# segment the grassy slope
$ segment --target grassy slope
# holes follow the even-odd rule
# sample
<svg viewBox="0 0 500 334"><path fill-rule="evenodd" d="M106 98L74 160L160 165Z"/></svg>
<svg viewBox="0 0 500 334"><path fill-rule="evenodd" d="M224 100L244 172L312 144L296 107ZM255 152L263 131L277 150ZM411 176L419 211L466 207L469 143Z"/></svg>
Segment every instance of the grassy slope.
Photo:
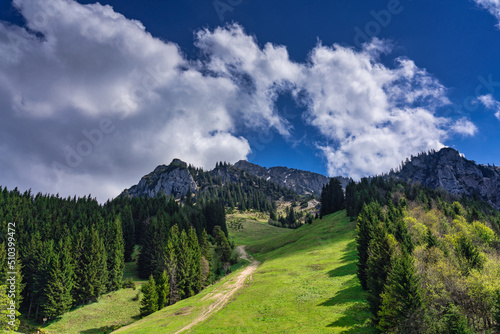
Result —
<svg viewBox="0 0 500 334"><path fill-rule="evenodd" d="M97 333L101 334L131 323L139 319L139 301L133 300L139 290L142 283L145 282L137 278L135 272L135 263L127 263L124 272L124 279L131 278L136 281L136 291L130 288L121 290L106 294L100 297L98 302L80 307L65 314L58 320L57 320L42 328L50 334Z"/></svg>
<svg viewBox="0 0 500 334"><path fill-rule="evenodd" d="M315 221L312 225L305 226L282 235L253 244L248 249L262 264L255 274L251 285L234 301L206 322L194 328L192 333L334 333L341 332L348 333L373 332L367 325L369 316L364 299L364 294L356 277L356 252L354 238L355 234L354 223L349 221L344 212L340 212Z"/></svg>
<svg viewBox="0 0 500 334"><path fill-rule="evenodd" d="M237 244L248 244L247 250L257 259L263 262L253 277L252 282L233 302L203 323L193 328L190 333L335 333L339 332L350 333L373 332L367 325L369 315L363 293L356 277L356 253L354 239L354 224L347 219L343 211L329 216L296 230L279 229L248 217L242 220L243 230L229 230ZM215 284L198 295L175 304L118 331L115 333L172 333L189 323L211 302L203 297L207 294L219 288L221 284ZM228 220L242 218L233 215ZM233 274L222 280L222 283L231 278Z"/></svg>

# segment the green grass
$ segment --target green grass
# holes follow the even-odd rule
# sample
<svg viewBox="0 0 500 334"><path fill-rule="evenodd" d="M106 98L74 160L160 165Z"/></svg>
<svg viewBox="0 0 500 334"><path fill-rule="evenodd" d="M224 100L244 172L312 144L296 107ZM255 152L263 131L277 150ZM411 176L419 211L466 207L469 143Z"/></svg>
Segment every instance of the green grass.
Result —
<svg viewBox="0 0 500 334"><path fill-rule="evenodd" d="M136 282L136 290L129 288L120 290L106 294L100 297L98 302L79 307L65 314L58 320L53 321L46 326L39 326L48 333L53 334L73 334L108 333L115 329L132 323L140 319L139 314L140 305L139 300L133 301L134 298L140 290L140 286L146 281L139 279L136 275L136 262L125 263L124 274L124 279L131 278Z"/></svg>
<svg viewBox="0 0 500 334"><path fill-rule="evenodd" d="M254 275L252 283L237 299L204 323L193 328L192 333L351 333L375 332L369 327L369 314L364 294L356 277L356 263L355 230L354 223L349 221L344 212L340 212L315 221L312 225L307 225L295 230L289 230L284 234L252 244L247 249L259 260L263 262Z"/></svg>
<svg viewBox="0 0 500 334"><path fill-rule="evenodd" d="M236 245L251 245L257 242L263 242L279 235L287 234L290 230L269 225L266 219L259 219L252 215L246 214L232 214L227 217L228 230L230 238ZM241 229L231 227L233 223L241 223Z"/></svg>
<svg viewBox="0 0 500 334"><path fill-rule="evenodd" d="M364 294L356 277L356 266L355 227L349 220L343 211L314 221L313 225L307 225L295 230L276 228L248 217L234 216L228 219L240 219L244 229L230 229L230 233L236 244L246 244L249 252L262 263L253 276L251 283L229 304L206 321L192 328L188 333L375 333L369 326L369 314ZM203 299L209 292L219 293L220 286L232 277L233 273L216 284L208 288L198 295L166 308L115 332L120 333L172 333L188 324L200 314L210 303L209 299Z"/></svg>

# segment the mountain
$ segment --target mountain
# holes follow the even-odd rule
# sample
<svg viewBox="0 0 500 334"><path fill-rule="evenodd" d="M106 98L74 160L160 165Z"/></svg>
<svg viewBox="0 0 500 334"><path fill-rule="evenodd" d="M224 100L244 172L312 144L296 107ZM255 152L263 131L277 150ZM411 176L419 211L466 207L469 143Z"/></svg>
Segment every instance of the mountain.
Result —
<svg viewBox="0 0 500 334"><path fill-rule="evenodd" d="M196 191L197 185L193 177L189 171L186 163L178 159L174 159L169 166L161 165L156 167L154 171L142 177L138 184L131 187L131 188L124 190L120 196L141 197L155 197L160 194L165 194L171 196L179 197L186 194L189 190Z"/></svg>
<svg viewBox="0 0 500 334"><path fill-rule="evenodd" d="M297 194L294 190L281 186L275 182L267 181L243 170L226 163L217 163L215 168L208 172L200 168L196 168L178 159L174 159L169 165L160 165L152 172L141 178L138 184L124 190L120 196L137 197L155 197L159 195L166 195L180 198L190 192L197 194L197 199L203 202L213 198L221 199L227 206L232 207L236 206L244 208L269 211L271 207L271 202L282 198L286 200L293 200L297 198Z"/></svg>
<svg viewBox="0 0 500 334"><path fill-rule="evenodd" d="M500 209L500 167L482 165L467 159L457 151L451 148L443 148L440 151L420 154L407 160L402 166L399 171L391 171L390 176L400 179L404 181L418 182L422 185L434 188L441 188L446 190L452 194L460 195L464 195L468 197L477 196L481 199L489 203L496 208Z"/></svg>
<svg viewBox="0 0 500 334"><path fill-rule="evenodd" d="M240 160L233 166L239 169L244 170L253 175L262 178L293 190L300 195L304 195L313 194L317 196L321 195L322 186L329 182L330 178L317 173L290 168L284 167L275 167L267 168L242 160ZM351 181L347 178L341 177L337 177L344 188Z"/></svg>

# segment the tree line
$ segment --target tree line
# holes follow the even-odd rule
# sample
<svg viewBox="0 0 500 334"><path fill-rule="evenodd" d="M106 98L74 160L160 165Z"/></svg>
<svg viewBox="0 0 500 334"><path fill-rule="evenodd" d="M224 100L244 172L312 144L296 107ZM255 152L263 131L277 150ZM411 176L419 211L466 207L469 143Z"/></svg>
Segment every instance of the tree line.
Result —
<svg viewBox="0 0 500 334"><path fill-rule="evenodd" d="M345 200L347 212L357 223L358 277L363 289L367 291L367 298L374 326L382 332L395 333L463 333L492 332L500 330L500 284L498 277L500 242L500 213L487 204L475 198L460 198L439 190L434 190L388 178L376 177L347 185Z"/></svg>
<svg viewBox="0 0 500 334"><path fill-rule="evenodd" d="M16 258L17 262L16 303L23 314L38 321L55 319L76 306L96 301L102 294L122 288L122 280L124 263L133 260L133 254L137 251L139 255L139 276L146 278L152 275L162 284L161 278L165 273L168 278L168 299L157 305L164 306L197 293L204 286L228 271L231 252L231 246L227 239L224 204L217 200L209 200L202 206L189 203L181 205L170 197L146 198L118 198L101 205L89 196L80 198L74 197L61 198L57 195L32 194L31 191L21 192L0 187L0 219L2 232L0 236L0 280L6 281L8 269L7 265L8 223L15 223Z"/></svg>

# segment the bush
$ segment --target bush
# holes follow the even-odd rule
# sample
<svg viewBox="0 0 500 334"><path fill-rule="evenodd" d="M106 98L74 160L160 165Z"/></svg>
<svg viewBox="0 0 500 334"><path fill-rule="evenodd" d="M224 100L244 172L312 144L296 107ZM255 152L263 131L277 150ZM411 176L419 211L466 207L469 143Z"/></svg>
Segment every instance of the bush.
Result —
<svg viewBox="0 0 500 334"><path fill-rule="evenodd" d="M125 288L132 288L134 290L136 289L136 285L134 281L130 278L127 279L122 282L122 287Z"/></svg>

